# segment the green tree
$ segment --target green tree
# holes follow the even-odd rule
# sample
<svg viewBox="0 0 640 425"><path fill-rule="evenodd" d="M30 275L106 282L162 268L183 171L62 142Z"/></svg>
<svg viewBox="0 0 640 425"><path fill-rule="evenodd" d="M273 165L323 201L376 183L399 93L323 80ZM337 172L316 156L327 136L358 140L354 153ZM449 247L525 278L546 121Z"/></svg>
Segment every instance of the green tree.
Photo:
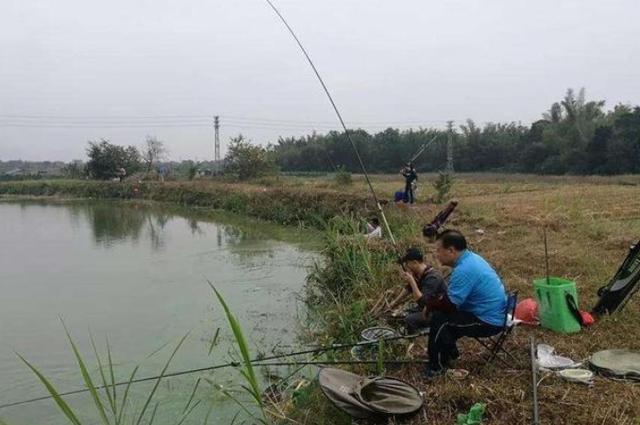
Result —
<svg viewBox="0 0 640 425"><path fill-rule="evenodd" d="M101 180L107 180L116 177L119 169L124 168L127 174L130 175L141 170L141 163L140 154L134 146L125 147L112 144L106 139L102 139L100 142L88 142L87 154L89 158L87 165L87 173L91 178Z"/></svg>
<svg viewBox="0 0 640 425"><path fill-rule="evenodd" d="M233 175L240 180L245 180L266 175L275 173L277 170L273 158L265 148L257 145L254 145L241 134L233 139L232 137L225 160L225 172Z"/></svg>
<svg viewBox="0 0 640 425"><path fill-rule="evenodd" d="M587 100L585 90L568 89L561 100L552 104L541 120L535 121L529 128L515 122L505 123L487 123L481 126L469 119L460 126L460 132L454 133L453 140L456 169L461 172L490 171L512 171L549 174L574 174L640 172L639 143L636 135L640 130L636 109L626 105L617 105L613 111L604 112L604 100ZM437 135L436 141L429 146L416 163L419 172L441 170L446 162L446 132L436 129L401 130L389 128L376 134L369 134L362 129L349 130L369 172L395 172L424 144ZM326 134L281 139L269 149L276 162L284 171L329 171L343 165L349 172L359 172L359 166L352 148L344 132L333 131Z"/></svg>

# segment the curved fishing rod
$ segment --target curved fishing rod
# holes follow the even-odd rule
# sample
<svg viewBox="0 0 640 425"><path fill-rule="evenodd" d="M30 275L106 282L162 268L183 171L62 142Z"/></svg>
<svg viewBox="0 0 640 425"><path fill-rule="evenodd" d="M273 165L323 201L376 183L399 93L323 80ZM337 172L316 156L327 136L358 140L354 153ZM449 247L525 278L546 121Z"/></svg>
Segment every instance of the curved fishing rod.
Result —
<svg viewBox="0 0 640 425"><path fill-rule="evenodd" d="M422 145L416 153L408 162L414 162L426 149L432 143L437 139L439 135L437 133L432 139Z"/></svg>
<svg viewBox="0 0 640 425"><path fill-rule="evenodd" d="M393 245L397 248L396 242L385 215L374 189L365 166L358 150L331 95L326 85L323 80L309 55L293 30L271 0L265 0L277 15L286 27L298 45L311 67L319 81L330 102L347 137L356 155L358 162L363 173L374 200L383 220L386 229Z"/></svg>
<svg viewBox="0 0 640 425"><path fill-rule="evenodd" d="M256 357L249 362L255 366L282 366L289 365L293 366L300 365L343 364L369 364L369 361L317 361L281 362L269 363L268 360L276 360L306 354L316 354L328 351L337 350L362 346L377 344L381 341L391 341L403 339L408 340L423 336L425 332L408 335L402 335L369 341L362 341L357 343L343 344L335 344L301 351L282 354L264 357ZM93 387L96 390L156 380L162 378L168 378L190 374L215 370L230 367L239 367L243 363L239 361L232 361L227 363L211 366L167 373L163 375L158 375L119 382L109 385L101 385ZM0 409L22 405L53 398L53 396L49 395L20 401L8 403L0 405ZM89 387L81 389L58 393L58 396L64 396L80 394L90 391ZM402 364L410 361L386 361L383 363L396 364Z"/></svg>

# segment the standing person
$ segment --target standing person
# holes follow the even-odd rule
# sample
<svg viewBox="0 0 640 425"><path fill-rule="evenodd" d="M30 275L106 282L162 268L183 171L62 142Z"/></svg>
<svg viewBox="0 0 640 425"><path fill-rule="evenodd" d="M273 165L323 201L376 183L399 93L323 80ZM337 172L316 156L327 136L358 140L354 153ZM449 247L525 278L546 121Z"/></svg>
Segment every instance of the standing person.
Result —
<svg viewBox="0 0 640 425"><path fill-rule="evenodd" d="M439 262L446 266L453 267L445 299L436 306L432 306L435 310L432 316L428 344L429 363L425 372L427 379L442 374L450 361L456 359L459 353L455 342L461 337L489 337L497 334L503 329L506 306L506 293L502 281L489 263L479 255L469 250L464 236L456 230L446 230L437 236L436 247L436 256Z"/></svg>
<svg viewBox="0 0 640 425"><path fill-rule="evenodd" d="M418 176L413 163L409 162L406 167L402 169L402 174L405 179L405 193L404 202L412 204L415 202L414 195L413 185L417 180Z"/></svg>
<svg viewBox="0 0 640 425"><path fill-rule="evenodd" d="M441 273L429 264L425 262L423 253L419 248L413 247L408 249L403 257L399 261L405 268L400 272L400 276L406 283L405 288L396 299L392 303L390 307L393 308L400 304L407 295L411 295L413 299L418 305L418 309L408 314L405 319L407 334L413 334L424 328L429 326L429 311L427 306L445 294L446 290L446 284Z"/></svg>

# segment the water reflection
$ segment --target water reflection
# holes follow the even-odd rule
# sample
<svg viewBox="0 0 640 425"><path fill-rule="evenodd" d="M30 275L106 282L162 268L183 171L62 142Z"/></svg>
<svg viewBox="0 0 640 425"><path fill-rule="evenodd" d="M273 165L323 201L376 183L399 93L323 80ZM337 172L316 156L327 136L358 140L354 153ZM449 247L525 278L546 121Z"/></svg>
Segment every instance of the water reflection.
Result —
<svg viewBox="0 0 640 425"><path fill-rule="evenodd" d="M173 343L191 328L192 335L171 365L177 370L226 361L233 339L219 304L213 297L205 279L210 279L221 291L236 313L252 346L266 353L278 344L293 345L298 311L296 292L302 290L306 268L313 260L309 232L298 232L239 216L142 202L76 201L49 201L0 202L0 313L0 404L41 396L44 390L40 382L16 357L13 350L23 352L65 391L78 388L82 381L57 318L62 315L78 342L80 351L91 353L86 330L89 326L95 336L108 335L117 356L119 380L127 380L133 363L153 352L163 343ZM63 425L64 421L53 403L45 402L31 408L20 406L0 413L11 423ZM182 409L190 395L195 377L172 377L157 395L168 412L177 410L163 401L170 399ZM216 407L209 423L230 423L235 413L236 405L220 403ZM147 376L163 369L166 351L145 361L141 375ZM230 370L216 372L215 381L227 384L237 382L237 374ZM72 402L85 414L92 409L91 399L74 398ZM221 328L219 343L209 356L209 340L216 328ZM144 401L143 387L136 386L132 391L132 399ZM174 423L173 416L160 416L159 424ZM204 423L198 412L194 412L193 423ZM212 396L203 389L203 400Z"/></svg>
<svg viewBox="0 0 640 425"><path fill-rule="evenodd" d="M245 217L239 217L222 212L213 212L209 210L198 210L162 204L112 201L79 201L54 203L32 200L20 202L21 210L35 204L48 208L64 208L74 228L89 227L95 244L107 249L118 244L148 242L152 250L156 252L163 251L167 245L170 229L169 223L179 225L184 222L193 236L215 238L215 243L218 248L224 247L227 251L237 256L240 261L247 261L253 259L273 257L273 249L264 246L263 239L272 239L295 243L309 241L308 235L292 237L291 231L285 231L280 227L256 220L249 220Z"/></svg>
<svg viewBox="0 0 640 425"><path fill-rule="evenodd" d="M91 229L94 241L98 245L107 248L119 243L129 241L137 242L144 238L148 239L154 251L162 250L165 245L164 236L165 225L173 218L168 214L146 208L136 204L92 203L68 203L67 207L74 221L87 223Z"/></svg>

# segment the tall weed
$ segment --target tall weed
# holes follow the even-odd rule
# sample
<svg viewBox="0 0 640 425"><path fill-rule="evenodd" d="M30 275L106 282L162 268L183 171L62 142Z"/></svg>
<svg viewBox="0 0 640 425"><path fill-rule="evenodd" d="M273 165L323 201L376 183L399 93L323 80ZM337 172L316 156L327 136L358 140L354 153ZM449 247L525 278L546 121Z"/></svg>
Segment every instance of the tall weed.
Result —
<svg viewBox="0 0 640 425"><path fill-rule="evenodd" d="M63 323L65 331L86 387L91 396L97 417L91 420L91 424L99 422L105 425L123 425L125 416L136 417L135 425L141 424L159 386L171 362L187 337L188 333L183 336L175 347L151 390L147 396L143 408L138 412L130 412L132 404L128 402L129 389L139 368L139 365L134 368L127 383L126 388L120 401L117 396L114 367L109 346L107 341L108 374L105 374L104 367L92 336L90 338L100 373L102 384L97 386L94 382L84 359L80 353L67 328ZM43 384L65 417L74 425L84 425L77 413L63 398L60 393L47 377L37 368L20 354L15 354L27 365ZM152 425L155 419L158 404L156 404L149 418L143 422L147 425ZM103 388L107 401L98 391Z"/></svg>

